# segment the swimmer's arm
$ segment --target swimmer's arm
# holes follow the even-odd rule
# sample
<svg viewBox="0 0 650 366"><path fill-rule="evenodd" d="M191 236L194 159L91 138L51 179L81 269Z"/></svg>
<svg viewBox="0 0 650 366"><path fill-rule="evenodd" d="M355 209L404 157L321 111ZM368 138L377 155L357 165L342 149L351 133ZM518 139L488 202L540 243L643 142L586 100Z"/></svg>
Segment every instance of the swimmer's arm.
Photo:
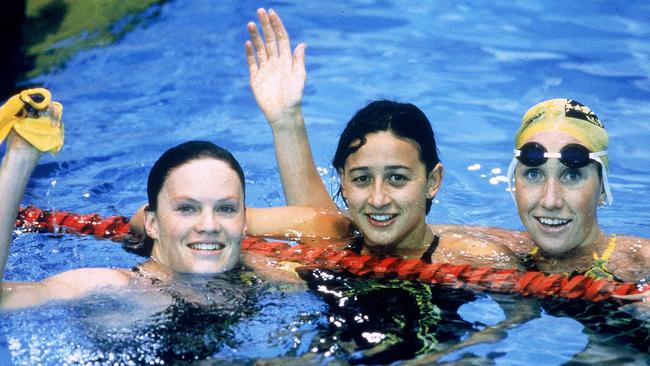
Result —
<svg viewBox="0 0 650 366"><path fill-rule="evenodd" d="M336 211L337 207L327 191L316 168L308 139L301 108L301 104L306 76L304 60L306 44L299 44L292 55L289 37L277 13L272 11L268 13L263 9L259 9L257 13L266 39L266 44L253 21L246 25L252 40L246 42L246 55L250 77L250 85L258 105L272 128L276 157L287 204L313 207Z"/></svg>
<svg viewBox="0 0 650 366"><path fill-rule="evenodd" d="M502 269L513 269L522 270L519 258L499 239L491 236L477 235L471 232L466 232L454 230L444 232L441 236L439 255L445 256L447 260L453 260L453 263L467 263L475 267L488 267Z"/></svg>
<svg viewBox="0 0 650 366"><path fill-rule="evenodd" d="M144 211L147 205L143 205L134 213L129 221L130 230L131 234L143 236L146 234L144 224Z"/></svg>
<svg viewBox="0 0 650 366"><path fill-rule="evenodd" d="M130 278L127 274L120 270L104 268L83 268L64 272L37 282L6 282L2 284L2 296L0 300L0 308L4 310L11 310L37 306L51 301L77 299L99 289L109 287L121 287L127 285Z"/></svg>
<svg viewBox="0 0 650 366"><path fill-rule="evenodd" d="M26 187L32 172L39 160L42 153L35 148L12 130L9 132L6 151L0 167L0 279L4 279L4 271L9 254L9 250L16 221L16 215Z"/></svg>
<svg viewBox="0 0 650 366"><path fill-rule="evenodd" d="M314 239L318 241L324 240L340 241L350 237L352 230L351 220L337 211L333 212L305 206L280 206L282 207L259 208L247 207L246 212L247 235L269 237L279 239L297 239L302 238L304 242ZM142 206L132 217L129 221L131 232L137 235L144 235L144 210L146 206Z"/></svg>
<svg viewBox="0 0 650 366"><path fill-rule="evenodd" d="M529 253L533 245L532 240L527 232L522 231L511 230L500 228L481 226L475 226L452 224L428 224L432 231L440 236L457 234L456 235L464 237L466 236L496 242L500 245L508 247L510 252L520 254L524 254Z"/></svg>
<svg viewBox="0 0 650 366"><path fill-rule="evenodd" d="M262 236L280 239L298 239L302 242L329 240L336 241L344 240L350 237L352 230L352 225L350 219L340 213L320 210L312 207L296 206L286 206L282 207L262 208L247 208L247 235Z"/></svg>

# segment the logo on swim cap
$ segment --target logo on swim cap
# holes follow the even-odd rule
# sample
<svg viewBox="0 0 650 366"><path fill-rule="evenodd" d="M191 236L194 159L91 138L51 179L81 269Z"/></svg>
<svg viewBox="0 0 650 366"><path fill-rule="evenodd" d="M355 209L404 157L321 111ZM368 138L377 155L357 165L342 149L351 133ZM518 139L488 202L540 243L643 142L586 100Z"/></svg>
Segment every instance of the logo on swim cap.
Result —
<svg viewBox="0 0 650 366"><path fill-rule="evenodd" d="M567 103L565 105L565 116L571 118L583 120L595 125L599 127L604 129L604 126L590 108L576 101L572 100L567 100Z"/></svg>
<svg viewBox="0 0 650 366"><path fill-rule="evenodd" d="M522 129L526 128L528 125L538 120L545 115L545 111L543 110L526 120L522 123Z"/></svg>

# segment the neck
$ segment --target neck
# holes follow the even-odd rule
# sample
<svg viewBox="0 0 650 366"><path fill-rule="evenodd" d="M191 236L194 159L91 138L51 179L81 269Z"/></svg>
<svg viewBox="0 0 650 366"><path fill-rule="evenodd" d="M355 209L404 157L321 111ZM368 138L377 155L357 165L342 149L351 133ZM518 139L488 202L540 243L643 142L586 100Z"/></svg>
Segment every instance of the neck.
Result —
<svg viewBox="0 0 650 366"><path fill-rule="evenodd" d="M433 239L433 233L427 224L422 219L422 224L410 231L409 235L400 241L389 245L369 243L366 238L364 241L364 247L367 248L367 251L374 255L384 256L399 255L403 256L406 255L410 256L411 254L417 256L421 255L422 248L428 246Z"/></svg>
<svg viewBox="0 0 650 366"><path fill-rule="evenodd" d="M175 272L163 265L158 262L154 256L152 259L138 265L138 268L143 275L148 278L154 278L159 280L163 282L171 282L175 275Z"/></svg>
<svg viewBox="0 0 650 366"><path fill-rule="evenodd" d="M587 257L592 258L594 251L600 254L605 248L607 244L607 235L598 228L595 229L580 245L566 252L554 255L544 253L545 257L554 258L560 260L574 260L580 258Z"/></svg>

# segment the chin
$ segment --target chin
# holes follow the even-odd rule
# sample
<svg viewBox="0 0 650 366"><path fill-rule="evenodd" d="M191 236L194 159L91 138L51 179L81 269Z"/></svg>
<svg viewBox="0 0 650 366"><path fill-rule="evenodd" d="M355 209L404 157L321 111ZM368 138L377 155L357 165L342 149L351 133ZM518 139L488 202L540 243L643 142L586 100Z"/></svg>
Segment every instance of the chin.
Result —
<svg viewBox="0 0 650 366"><path fill-rule="evenodd" d="M226 272L233 269L237 264L237 262L227 263L207 264L195 266L194 273L207 274L216 274Z"/></svg>
<svg viewBox="0 0 650 366"><path fill-rule="evenodd" d="M546 253L555 256L563 255L571 250L570 248L567 248L563 241L558 242L560 243L550 242L546 242L543 240L534 240L541 249Z"/></svg>

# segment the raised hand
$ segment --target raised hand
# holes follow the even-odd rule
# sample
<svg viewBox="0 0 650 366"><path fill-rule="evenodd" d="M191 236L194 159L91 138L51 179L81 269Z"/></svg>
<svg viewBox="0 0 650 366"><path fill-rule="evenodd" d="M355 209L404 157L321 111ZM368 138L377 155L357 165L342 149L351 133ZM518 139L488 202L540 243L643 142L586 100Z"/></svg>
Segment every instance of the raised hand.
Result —
<svg viewBox="0 0 650 366"><path fill-rule="evenodd" d="M302 120L300 107L306 78L304 59L306 45L302 43L297 46L292 55L289 37L278 14L272 10L268 12L260 7L257 12L263 35L261 35L255 23L250 21L247 25L251 40L246 42L245 48L250 77L250 84L258 105L270 124Z"/></svg>

